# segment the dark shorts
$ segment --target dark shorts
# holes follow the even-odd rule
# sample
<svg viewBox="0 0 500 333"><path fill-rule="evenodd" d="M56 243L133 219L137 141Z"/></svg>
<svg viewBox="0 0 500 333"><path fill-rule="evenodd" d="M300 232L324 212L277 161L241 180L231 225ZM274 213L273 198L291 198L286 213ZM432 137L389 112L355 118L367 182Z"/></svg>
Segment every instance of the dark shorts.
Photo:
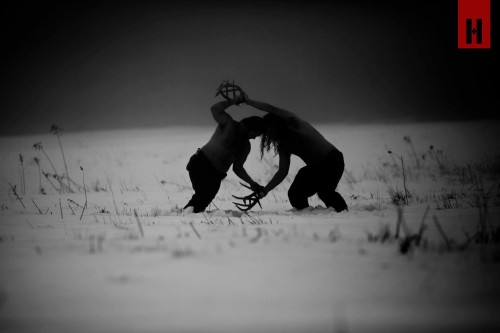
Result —
<svg viewBox="0 0 500 333"><path fill-rule="evenodd" d="M347 205L339 193L335 191L338 184L342 176L345 166L342 152L337 150L333 150L319 163L312 165L308 165L300 169L295 178L288 192L289 199L292 206L298 209L302 209L308 207L308 198L316 194L324 202L327 207L332 207L338 212L347 209Z"/></svg>
<svg viewBox="0 0 500 333"><path fill-rule="evenodd" d="M196 153L190 158L186 168L188 171L193 188L195 192L191 199L185 207L192 206L195 213L204 211L206 208L212 201L215 197L220 187L221 181L226 177L227 173L222 173L215 168L202 151L199 148Z"/></svg>

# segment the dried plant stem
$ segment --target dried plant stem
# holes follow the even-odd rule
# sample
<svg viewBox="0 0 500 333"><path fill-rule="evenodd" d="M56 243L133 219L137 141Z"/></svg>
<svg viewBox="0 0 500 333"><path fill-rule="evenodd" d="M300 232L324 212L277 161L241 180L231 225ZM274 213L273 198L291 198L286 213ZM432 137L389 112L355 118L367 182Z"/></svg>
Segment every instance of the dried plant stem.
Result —
<svg viewBox="0 0 500 333"><path fill-rule="evenodd" d="M66 178L76 187L80 190L82 189L82 186L81 185L77 183L69 177Z"/></svg>
<svg viewBox="0 0 500 333"><path fill-rule="evenodd" d="M198 238L201 239L201 236L200 235L194 226L194 224L195 223L191 222L189 224Z"/></svg>
<svg viewBox="0 0 500 333"><path fill-rule="evenodd" d="M19 201L23 207L25 210L26 208L22 200L19 196L15 188L15 186L14 188L10 182L8 183L11 189L16 197Z"/></svg>
<svg viewBox="0 0 500 333"><path fill-rule="evenodd" d="M253 224L262 224L258 222L260 221L258 220L249 214L249 212L245 212L245 213L251 221L250 223ZM261 219L260 222L262 222Z"/></svg>
<svg viewBox="0 0 500 333"><path fill-rule="evenodd" d="M54 174L57 174L57 172L54 165L46 152L42 146L40 149L43 153L49 162L54 172Z"/></svg>
<svg viewBox="0 0 500 333"><path fill-rule="evenodd" d="M144 233L141 221L140 220L136 210L134 208L134 215L136 219L141 237L144 238Z"/></svg>
<svg viewBox="0 0 500 333"><path fill-rule="evenodd" d="M87 206L87 197L85 181L84 176L84 170L82 166L80 166L80 168L82 172L83 185L84 189L85 201L84 205L83 205L81 214L80 219L81 220L83 216L83 214Z"/></svg>
<svg viewBox="0 0 500 333"><path fill-rule="evenodd" d="M69 180L70 176L69 175L66 161L64 152L62 146L62 144L60 138L60 134L58 133L56 133L60 147L63 159L63 160L65 167L67 179L67 184L70 192L72 192L71 188L71 184Z"/></svg>
<svg viewBox="0 0 500 333"><path fill-rule="evenodd" d="M408 205L408 191L406 185L406 178L404 165L404 161L402 156L398 156L398 155L391 151L388 152L393 155L399 159L401 163L402 172L403 178L403 182L405 194L404 196L405 198L405 205Z"/></svg>
<svg viewBox="0 0 500 333"><path fill-rule="evenodd" d="M61 200L59 197L59 203L60 209L61 219L63 219L63 214L62 209Z"/></svg>
<svg viewBox="0 0 500 333"><path fill-rule="evenodd" d="M38 168L39 182L39 193L43 193L42 189L41 176L42 174L41 169L38 158L35 158L35 162L36 162Z"/></svg>
<svg viewBox="0 0 500 333"><path fill-rule="evenodd" d="M20 164L21 168L20 173L21 186L22 194L25 195L26 193L25 175L24 164L24 160L22 154L20 154L19 157Z"/></svg>
<svg viewBox="0 0 500 333"><path fill-rule="evenodd" d="M52 181L51 181L49 177L51 176L51 175L43 171L43 170L42 168L42 172L46 179L56 191L57 191L60 195L62 191L61 189L56 187Z"/></svg>
<svg viewBox="0 0 500 333"><path fill-rule="evenodd" d="M73 209L69 203L67 203L68 206L72 212L72 215L75 215L75 213Z"/></svg>
<svg viewBox="0 0 500 333"><path fill-rule="evenodd" d="M31 229L34 229L34 226L30 223L28 219L25 219L25 222L29 225Z"/></svg>
<svg viewBox="0 0 500 333"><path fill-rule="evenodd" d="M114 193L112 189L112 182L110 177L106 174L106 178L108 186L112 196L113 202L115 209L116 214L119 215L119 212L116 203Z"/></svg>
<svg viewBox="0 0 500 333"><path fill-rule="evenodd" d="M219 208L215 205L213 201L210 203L217 209L215 210L219 210Z"/></svg>
<svg viewBox="0 0 500 333"><path fill-rule="evenodd" d="M76 205L78 207L82 208L84 207L73 200L69 199L66 200L71 203Z"/></svg>
<svg viewBox="0 0 500 333"><path fill-rule="evenodd" d="M403 182L405 194L405 204L408 205L408 193L406 185L406 181L405 170L404 165L403 158L402 155L400 159L401 161L402 170L403 178Z"/></svg>
<svg viewBox="0 0 500 333"><path fill-rule="evenodd" d="M64 193L64 190L69 191L67 192L72 192L68 186L64 182L64 177L60 175L55 174L54 176L53 174L53 178L57 180L60 186L62 192L63 191Z"/></svg>
<svg viewBox="0 0 500 333"><path fill-rule="evenodd" d="M42 212L33 199L32 200L32 201L35 206L41 215L43 215L43 213Z"/></svg>

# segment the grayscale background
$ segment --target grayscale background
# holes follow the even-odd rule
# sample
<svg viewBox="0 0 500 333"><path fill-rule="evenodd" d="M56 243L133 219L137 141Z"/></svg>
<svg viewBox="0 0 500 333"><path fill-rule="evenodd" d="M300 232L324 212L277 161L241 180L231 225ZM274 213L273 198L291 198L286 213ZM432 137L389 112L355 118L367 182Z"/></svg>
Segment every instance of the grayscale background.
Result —
<svg viewBox="0 0 500 333"><path fill-rule="evenodd" d="M250 97L269 102L296 112L312 122L346 122L353 123L464 120L497 117L499 106L492 83L499 78L494 60L497 54L496 23L493 18L492 50L457 50L456 0L450 1L281 1L214 1L23 1L4 4L1 13L2 60L0 81L1 135L11 135L46 132L54 122L68 131L140 127L158 127L184 125L213 125L208 109L215 101L215 89L222 79L232 79L246 89ZM241 108L241 117L250 111Z"/></svg>

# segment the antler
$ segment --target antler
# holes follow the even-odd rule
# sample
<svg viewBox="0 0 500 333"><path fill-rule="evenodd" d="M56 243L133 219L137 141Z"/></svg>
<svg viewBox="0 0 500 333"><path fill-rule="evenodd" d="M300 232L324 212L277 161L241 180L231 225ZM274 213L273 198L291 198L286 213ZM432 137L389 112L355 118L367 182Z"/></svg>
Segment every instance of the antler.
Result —
<svg viewBox="0 0 500 333"><path fill-rule="evenodd" d="M215 96L221 95L222 96L227 100L232 100L239 96L246 96L246 94L241 87L240 87L233 82L229 82L229 80L224 80L217 89L217 92Z"/></svg>
<svg viewBox="0 0 500 333"><path fill-rule="evenodd" d="M247 211L254 207L257 203L262 210L262 207L260 203L260 198L261 198L258 192L259 191L255 191L249 195L243 197L233 196L236 199L244 201L242 202L244 203L233 202L234 205L241 211ZM251 189L252 188L242 183L239 183L243 186L249 189Z"/></svg>

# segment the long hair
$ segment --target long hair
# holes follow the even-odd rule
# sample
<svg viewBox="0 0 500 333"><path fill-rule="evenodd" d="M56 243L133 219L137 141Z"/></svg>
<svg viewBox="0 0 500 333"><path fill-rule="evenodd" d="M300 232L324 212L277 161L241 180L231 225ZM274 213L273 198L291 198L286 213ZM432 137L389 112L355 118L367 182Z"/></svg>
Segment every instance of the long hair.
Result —
<svg viewBox="0 0 500 333"><path fill-rule="evenodd" d="M288 133L287 127L285 121L281 118L272 114L266 114L263 118L264 122L266 126L266 129L262 135L260 145L261 159L265 151L270 151L271 147L276 155L289 144L287 139Z"/></svg>

